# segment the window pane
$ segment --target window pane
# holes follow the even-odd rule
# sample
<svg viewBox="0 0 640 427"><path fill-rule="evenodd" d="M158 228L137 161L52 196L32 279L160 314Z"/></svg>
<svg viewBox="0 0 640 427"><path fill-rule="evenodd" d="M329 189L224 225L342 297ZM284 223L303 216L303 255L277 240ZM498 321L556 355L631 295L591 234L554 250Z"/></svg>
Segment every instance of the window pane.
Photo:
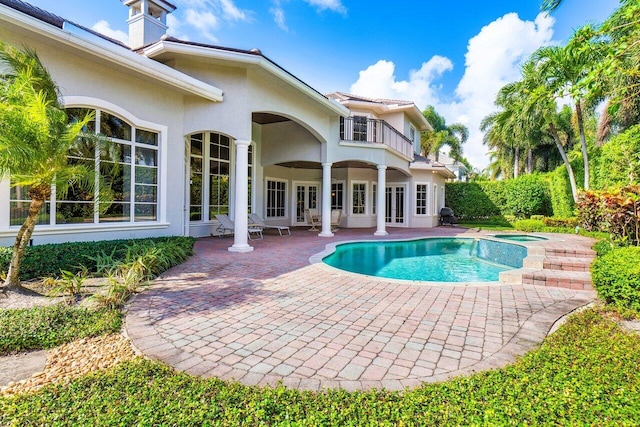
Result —
<svg viewBox="0 0 640 427"><path fill-rule="evenodd" d="M130 222L130 203L111 203L105 212L101 212L99 223L113 222Z"/></svg>
<svg viewBox="0 0 640 427"><path fill-rule="evenodd" d="M76 123L81 120L83 120L88 113L95 110L87 108L68 108L64 111L66 111L69 123ZM82 130L83 132L88 133L95 133L95 118L86 125Z"/></svg>
<svg viewBox="0 0 640 427"><path fill-rule="evenodd" d="M202 134L196 134L191 137L191 146L190 150L192 155L196 155L201 156L202 154Z"/></svg>
<svg viewBox="0 0 640 427"><path fill-rule="evenodd" d="M131 126L122 119L116 116L103 111L100 114L100 133L108 137L131 141L132 130Z"/></svg>
<svg viewBox="0 0 640 427"><path fill-rule="evenodd" d="M144 221L155 221L157 218L157 204L135 204L135 222Z"/></svg>
<svg viewBox="0 0 640 427"><path fill-rule="evenodd" d="M139 143L157 146L158 144L158 133L139 129L136 129L136 142Z"/></svg>
<svg viewBox="0 0 640 427"><path fill-rule="evenodd" d="M93 160L95 157L95 140L91 138L79 137L73 144L69 149L68 156L72 157L85 159L89 159Z"/></svg>
<svg viewBox="0 0 640 427"><path fill-rule="evenodd" d="M129 145L117 143L113 141L109 141L101 145L100 153L100 157L101 161L117 162L131 164L131 146Z"/></svg>
<svg viewBox="0 0 640 427"><path fill-rule="evenodd" d="M137 147L135 151L136 157L135 163L138 165L151 166L157 166L157 150L151 149L141 148Z"/></svg>
<svg viewBox="0 0 640 427"><path fill-rule="evenodd" d="M336 209L343 210L343 183L332 183L331 200L331 208Z"/></svg>
<svg viewBox="0 0 640 427"><path fill-rule="evenodd" d="M61 202L56 204L57 215L56 216L56 223L61 224L72 224L85 223L87 224L94 223L94 202Z"/></svg>
<svg viewBox="0 0 640 427"><path fill-rule="evenodd" d="M155 203L157 200L157 186L139 185L135 185L135 202L146 202Z"/></svg>
<svg viewBox="0 0 640 427"><path fill-rule="evenodd" d="M12 201L10 203L10 226L18 225L21 226L25 221L28 215L30 201ZM41 225L50 224L50 202L45 202L40 211L36 224Z"/></svg>
<svg viewBox="0 0 640 427"><path fill-rule="evenodd" d="M108 186L112 192L112 201L130 201L131 193L131 167L127 165L102 162L100 165L100 169L104 185Z"/></svg>
<svg viewBox="0 0 640 427"><path fill-rule="evenodd" d="M135 170L136 176L136 184L157 184L158 169L150 167L136 166Z"/></svg>
<svg viewBox="0 0 640 427"><path fill-rule="evenodd" d="M353 184L353 191L352 198L353 196L352 205L352 214L364 214L366 209L365 203L366 193L366 185L363 183Z"/></svg>

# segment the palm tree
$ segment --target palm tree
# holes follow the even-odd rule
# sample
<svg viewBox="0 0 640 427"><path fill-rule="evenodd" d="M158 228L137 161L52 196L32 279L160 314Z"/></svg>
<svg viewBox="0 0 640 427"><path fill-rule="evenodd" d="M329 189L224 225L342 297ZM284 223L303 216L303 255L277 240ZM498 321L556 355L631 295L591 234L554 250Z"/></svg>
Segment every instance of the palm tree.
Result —
<svg viewBox="0 0 640 427"><path fill-rule="evenodd" d="M554 11L562 4L563 0L544 0L542 1L541 10L550 13Z"/></svg>
<svg viewBox="0 0 640 427"><path fill-rule="evenodd" d="M450 157L459 161L462 159L462 146L467 140L469 135L468 128L462 124L458 123L447 125L445 119L435 111L434 106L428 106L423 112L424 116L433 128L433 131L423 132L421 136L421 145L422 151L426 154L433 154L437 162L439 159L439 152L446 144L450 149Z"/></svg>
<svg viewBox="0 0 640 427"><path fill-rule="evenodd" d="M18 186L28 193L30 203L27 216L16 237L9 269L4 284L6 289L20 291L19 271L24 254L45 201L50 198L53 184L57 192L62 198L72 186L93 189L95 181L95 170L82 164L68 164L66 155L77 143L82 130L93 118L90 114L74 123L70 123L59 96L59 90L48 71L42 64L35 52L29 49L21 50L0 41L0 67L6 71L0 78L0 179L10 178L12 186Z"/></svg>
<svg viewBox="0 0 640 427"><path fill-rule="evenodd" d="M584 109L591 107L599 100L597 90L590 93L580 89L580 83L588 74L597 61L600 53L599 46L585 39L583 34L593 31L588 25L575 32L569 43L566 47L552 46L539 48L532 56L533 61L537 63L538 70L546 82L545 89L558 98L568 96L573 100L577 121L578 130L580 137L584 168L584 189L589 190L589 166L586 136L584 122Z"/></svg>

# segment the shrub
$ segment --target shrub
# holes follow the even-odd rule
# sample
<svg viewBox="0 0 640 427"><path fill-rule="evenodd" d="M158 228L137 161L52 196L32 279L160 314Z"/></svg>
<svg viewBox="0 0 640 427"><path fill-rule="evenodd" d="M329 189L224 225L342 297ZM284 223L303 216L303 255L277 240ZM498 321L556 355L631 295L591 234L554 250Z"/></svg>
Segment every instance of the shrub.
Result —
<svg viewBox="0 0 640 427"><path fill-rule="evenodd" d="M552 172L548 174L548 179L550 194L551 209L554 216L569 217L574 215L575 205L566 168L564 165L559 166Z"/></svg>
<svg viewBox="0 0 640 427"><path fill-rule="evenodd" d="M507 181L505 190L506 198L506 207L515 215L521 217L529 217L532 215L546 215L551 213L550 210L551 203L550 201L548 185L541 175L535 174L524 175L516 179Z"/></svg>
<svg viewBox="0 0 640 427"><path fill-rule="evenodd" d="M89 273L98 273L105 267L106 261L116 263L125 261L130 248L134 246L136 251L143 251L143 248L158 246L161 252L192 254L195 238L175 236L149 239L100 241L96 242L79 242L41 245L28 247L23 260L20 273L20 279L25 280L53 276L59 276L61 270L75 271L85 267ZM0 271L8 269L12 251L12 247L0 248Z"/></svg>
<svg viewBox="0 0 640 427"><path fill-rule="evenodd" d="M480 181L478 182L456 182L446 183L445 204L454 210L455 215L460 219L469 218L484 218L501 215L505 204L504 187L504 181Z"/></svg>
<svg viewBox="0 0 640 427"><path fill-rule="evenodd" d="M624 308L628 308L636 311L640 311L640 247L626 247L611 250L595 260L591 268L593 282L599 296L607 302Z"/></svg>
<svg viewBox="0 0 640 427"><path fill-rule="evenodd" d="M556 227L575 228L579 223L578 218L574 217L567 218L555 217L544 217L542 220L544 224L548 227Z"/></svg>
<svg viewBox="0 0 640 427"><path fill-rule="evenodd" d="M545 231L545 225L542 220L528 219L522 219L514 222L513 226L518 230L529 232L538 232Z"/></svg>
<svg viewBox="0 0 640 427"><path fill-rule="evenodd" d="M635 125L610 139L602 148L599 179L599 185L603 188L624 185L640 184L640 125Z"/></svg>
<svg viewBox="0 0 640 427"><path fill-rule="evenodd" d="M580 194L578 205L579 222L587 231L594 231L598 230L609 232L615 240L632 244L639 244L640 232L640 186L630 186L608 191L588 191Z"/></svg>
<svg viewBox="0 0 640 427"><path fill-rule="evenodd" d="M65 304L52 306L23 309L12 309L0 310L0 355L4 355L14 352L51 348L80 338L96 336L107 333L119 331L121 326L121 312L106 310L94 310L69 306Z"/></svg>

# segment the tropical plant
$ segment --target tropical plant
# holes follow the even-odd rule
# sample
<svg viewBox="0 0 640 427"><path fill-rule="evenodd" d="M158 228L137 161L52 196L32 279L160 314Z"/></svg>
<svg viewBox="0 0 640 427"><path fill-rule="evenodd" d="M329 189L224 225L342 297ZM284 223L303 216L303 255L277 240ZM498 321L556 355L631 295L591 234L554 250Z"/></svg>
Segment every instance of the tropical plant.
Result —
<svg viewBox="0 0 640 427"><path fill-rule="evenodd" d="M19 187L27 192L30 202L28 214L15 239L12 257L4 284L7 289L20 290L19 271L24 254L45 201L50 197L53 183L58 194L64 196L72 186L93 191L95 180L95 170L79 162L73 163L67 161L67 154L79 141L79 136L92 118L90 114L70 124L60 99L58 87L34 51L30 49L19 49L0 41L0 63L6 71L0 77L0 178L10 177L12 187Z"/></svg>
<svg viewBox="0 0 640 427"><path fill-rule="evenodd" d="M462 161L462 145L467 141L469 134L467 127L462 124L458 123L447 125L445 119L435 111L434 106L428 106L423 112L424 116L431 125L434 130L423 132L421 136L421 149L426 154L433 154L436 161L438 161L440 151L444 146L448 146L450 150L450 157L455 160Z"/></svg>

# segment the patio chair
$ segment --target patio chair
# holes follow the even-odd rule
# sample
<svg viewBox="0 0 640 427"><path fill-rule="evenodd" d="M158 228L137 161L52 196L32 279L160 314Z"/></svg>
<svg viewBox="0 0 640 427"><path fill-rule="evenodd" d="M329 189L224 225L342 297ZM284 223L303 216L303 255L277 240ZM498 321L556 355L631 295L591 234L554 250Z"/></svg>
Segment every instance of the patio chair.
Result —
<svg viewBox="0 0 640 427"><path fill-rule="evenodd" d="M444 207L440 210L439 225L448 225L452 226L458 223L458 221L454 214L453 210L448 207Z"/></svg>
<svg viewBox="0 0 640 427"><path fill-rule="evenodd" d="M218 214L214 216L220 223L216 230L218 233L218 237L221 237L229 232L232 234L235 232L235 226L233 222L228 215L224 214ZM263 238L262 231L261 227L252 225L247 228L249 240L262 240Z"/></svg>
<svg viewBox="0 0 640 427"><path fill-rule="evenodd" d="M281 236L283 236L282 232L285 231L289 234L286 235L291 235L290 228L289 226L271 225L267 225L264 221L258 214L253 213L249 215L249 220L250 224L259 226L263 229L276 229Z"/></svg>
<svg viewBox="0 0 640 427"><path fill-rule="evenodd" d="M319 227L321 224L321 218L319 214L318 215L318 210L314 208L309 208L311 209L304 209L305 221L306 219L307 223L312 227L308 230L311 231L319 231L318 225Z"/></svg>
<svg viewBox="0 0 640 427"><path fill-rule="evenodd" d="M331 231L337 231L339 228L341 222L342 216L342 210L338 209L331 211Z"/></svg>

